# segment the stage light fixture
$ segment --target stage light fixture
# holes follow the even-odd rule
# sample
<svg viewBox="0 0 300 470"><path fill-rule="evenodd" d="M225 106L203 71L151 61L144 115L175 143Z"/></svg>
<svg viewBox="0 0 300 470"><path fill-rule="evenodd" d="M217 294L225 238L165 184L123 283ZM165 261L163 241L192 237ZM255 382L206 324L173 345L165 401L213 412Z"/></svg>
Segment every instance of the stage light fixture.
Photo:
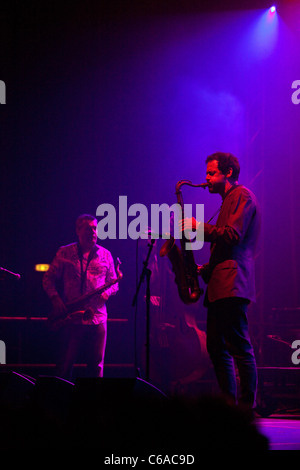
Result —
<svg viewBox="0 0 300 470"><path fill-rule="evenodd" d="M276 6L274 5L270 7L270 11L271 13L275 13L276 11Z"/></svg>
<svg viewBox="0 0 300 470"><path fill-rule="evenodd" d="M48 271L48 270L50 266L49 264L36 264L35 267L35 271L40 272L44 272Z"/></svg>

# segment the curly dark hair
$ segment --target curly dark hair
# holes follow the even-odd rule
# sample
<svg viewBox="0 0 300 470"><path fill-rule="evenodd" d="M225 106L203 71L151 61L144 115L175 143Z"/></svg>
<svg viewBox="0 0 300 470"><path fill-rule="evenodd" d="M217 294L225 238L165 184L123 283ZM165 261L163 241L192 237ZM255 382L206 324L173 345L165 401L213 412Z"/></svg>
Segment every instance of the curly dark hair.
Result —
<svg viewBox="0 0 300 470"><path fill-rule="evenodd" d="M231 179L235 181L238 180L239 175L240 171L240 167L238 159L233 154L229 153L220 152L216 152L208 156L206 160L206 164L211 161L215 160L218 161L218 167L222 174L227 175L229 169L232 169L232 174Z"/></svg>

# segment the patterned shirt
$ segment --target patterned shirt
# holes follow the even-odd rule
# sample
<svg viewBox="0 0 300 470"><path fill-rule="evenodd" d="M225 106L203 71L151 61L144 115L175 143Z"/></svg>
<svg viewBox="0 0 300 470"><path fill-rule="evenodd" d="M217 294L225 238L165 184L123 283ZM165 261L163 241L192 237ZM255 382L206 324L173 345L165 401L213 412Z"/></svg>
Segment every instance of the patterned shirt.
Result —
<svg viewBox="0 0 300 470"><path fill-rule="evenodd" d="M56 295L60 295L64 302L67 303L83 295L92 291L117 278L111 253L106 249L96 244L90 260L87 255L80 255L79 243L73 243L68 245L60 247L48 270L43 277L43 287L47 294L50 298ZM91 321L92 324L104 323L107 319L107 311L104 298L103 300L100 294L97 294L84 302L84 308L92 308L94 312L94 317ZM105 292L109 295L115 294L118 290L118 282L107 289Z"/></svg>

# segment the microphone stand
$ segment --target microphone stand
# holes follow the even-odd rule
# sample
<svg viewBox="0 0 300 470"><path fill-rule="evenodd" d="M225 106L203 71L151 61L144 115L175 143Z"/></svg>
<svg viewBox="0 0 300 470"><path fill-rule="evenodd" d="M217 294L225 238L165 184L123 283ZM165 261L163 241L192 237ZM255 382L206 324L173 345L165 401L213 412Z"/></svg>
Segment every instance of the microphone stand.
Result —
<svg viewBox="0 0 300 470"><path fill-rule="evenodd" d="M150 293L150 289L151 271L148 267L148 264L151 253L156 240L151 238L151 243L148 244L148 248L149 247L146 259L143 263L144 266L139 280L132 304L132 306L136 306L137 299L139 292L141 286L146 276L147 285L146 286L146 346L146 380L149 381L150 373L150 297L151 299Z"/></svg>

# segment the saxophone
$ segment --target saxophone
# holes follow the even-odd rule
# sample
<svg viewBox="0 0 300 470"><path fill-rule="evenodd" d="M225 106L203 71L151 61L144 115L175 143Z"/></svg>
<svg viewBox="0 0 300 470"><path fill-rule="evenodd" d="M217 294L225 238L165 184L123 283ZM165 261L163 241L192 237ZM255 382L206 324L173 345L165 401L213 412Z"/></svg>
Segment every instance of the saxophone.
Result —
<svg viewBox="0 0 300 470"><path fill-rule="evenodd" d="M167 255L172 265L172 269L175 275L175 282L177 286L180 299L186 304L189 304L197 302L204 291L199 286L197 266L194 260L193 250L185 250L185 243L188 241L183 231L180 241L181 245L181 249L176 245L174 237L171 236L163 245L159 253L161 257L162 257ZM181 187L184 185L188 185L194 187L200 187L205 188L209 185L206 183L196 184L192 184L191 181L185 180L181 180L176 184L175 191L177 199L177 203L180 204L182 212L182 217L184 220L184 208Z"/></svg>

